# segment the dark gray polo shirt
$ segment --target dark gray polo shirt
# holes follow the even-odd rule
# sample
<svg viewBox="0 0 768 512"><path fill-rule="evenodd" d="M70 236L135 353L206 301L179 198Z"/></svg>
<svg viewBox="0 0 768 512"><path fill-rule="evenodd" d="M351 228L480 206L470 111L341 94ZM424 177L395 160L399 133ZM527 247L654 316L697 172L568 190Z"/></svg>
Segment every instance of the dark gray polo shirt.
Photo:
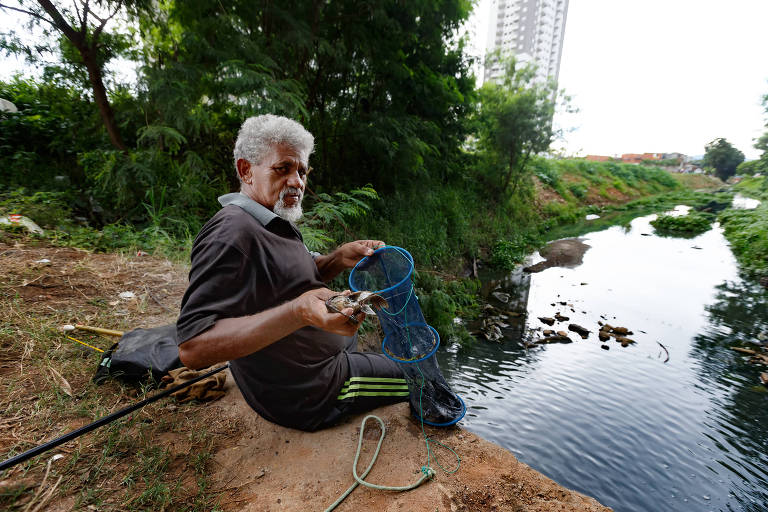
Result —
<svg viewBox="0 0 768 512"><path fill-rule="evenodd" d="M189 286L184 295L177 324L178 339L181 344L213 326L218 319L251 315L293 299L307 291L325 286L312 256L307 250L296 227L245 195L234 193L218 198L223 208L207 222L195 239L192 250ZM257 352L230 362L232 375L249 405L265 418L281 425L308 430L315 430L335 402L338 391L348 376L349 370L345 346L350 339L312 327L305 327Z"/></svg>

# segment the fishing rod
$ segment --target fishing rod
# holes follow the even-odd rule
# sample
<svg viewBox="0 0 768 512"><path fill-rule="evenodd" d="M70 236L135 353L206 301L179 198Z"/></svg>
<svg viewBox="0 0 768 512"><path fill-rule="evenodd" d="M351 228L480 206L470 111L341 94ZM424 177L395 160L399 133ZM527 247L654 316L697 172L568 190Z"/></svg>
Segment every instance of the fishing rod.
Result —
<svg viewBox="0 0 768 512"><path fill-rule="evenodd" d="M102 426L110 423L147 405L215 374L229 367L229 363L219 367L179 385L164 390L150 397L130 406L103 417L91 423L41 445L6 460L0 463L0 471L3 471L40 454L98 428Z"/></svg>

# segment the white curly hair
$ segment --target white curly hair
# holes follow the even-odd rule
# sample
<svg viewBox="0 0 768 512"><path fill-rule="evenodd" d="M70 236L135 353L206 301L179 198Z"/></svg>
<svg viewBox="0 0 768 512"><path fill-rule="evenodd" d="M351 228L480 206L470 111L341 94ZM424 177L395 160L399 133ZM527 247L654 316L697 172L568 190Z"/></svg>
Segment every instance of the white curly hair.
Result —
<svg viewBox="0 0 768 512"><path fill-rule="evenodd" d="M244 159L254 164L260 163L274 144L285 144L298 151L304 160L308 159L314 148L314 137L300 123L285 117L268 114L247 118L240 128L233 152L236 173L238 159Z"/></svg>

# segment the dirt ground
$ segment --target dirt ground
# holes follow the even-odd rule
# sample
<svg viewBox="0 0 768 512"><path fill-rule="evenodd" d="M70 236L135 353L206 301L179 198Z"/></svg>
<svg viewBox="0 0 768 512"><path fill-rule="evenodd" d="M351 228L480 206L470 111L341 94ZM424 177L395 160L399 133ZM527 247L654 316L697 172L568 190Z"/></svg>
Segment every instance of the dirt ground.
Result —
<svg viewBox="0 0 768 512"><path fill-rule="evenodd" d="M312 434L279 427L260 418L245 403L229 378L227 395L215 402L178 404L167 398L0 474L0 509L5 510L237 510L260 511L325 509L353 482L352 467L362 416L353 417L333 428ZM153 256L95 254L72 248L51 247L44 242L0 232L0 450L1 461L88 423L153 393L151 389L129 387L113 381L97 387L91 380L101 355L67 338L57 328L63 324L80 323L121 330L173 323L186 285L187 268ZM416 490L398 493L358 487L336 510L438 511L609 511L593 499L564 488L515 459L511 453L458 427L449 429L425 429L427 435L454 450L461 458L460 470L449 475L432 463L437 475ZM428 454L421 428L410 416L405 403L376 410L388 430L378 460L367 480L388 485L405 485L416 480ZM360 468L365 468L379 436L376 422L368 422ZM73 337L103 350L116 340L76 331ZM451 453L432 443L441 464L449 470L457 463ZM121 299L120 292L132 291L133 298Z"/></svg>

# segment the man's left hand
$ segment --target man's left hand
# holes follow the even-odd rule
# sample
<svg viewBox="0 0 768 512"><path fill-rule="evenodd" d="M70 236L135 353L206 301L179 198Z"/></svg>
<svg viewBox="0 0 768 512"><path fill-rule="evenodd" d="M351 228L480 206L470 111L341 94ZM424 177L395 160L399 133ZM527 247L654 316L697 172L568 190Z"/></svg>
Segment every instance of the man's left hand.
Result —
<svg viewBox="0 0 768 512"><path fill-rule="evenodd" d="M382 247L386 245L383 241L377 240L359 240L344 244L328 255L317 257L315 261L324 281L329 281L345 269L354 267L362 258L373 255L375 249Z"/></svg>
<svg viewBox="0 0 768 512"><path fill-rule="evenodd" d="M375 240L360 240L347 243L339 247L334 253L339 265L344 269L354 267L362 258L373 255L375 249L386 245L383 241Z"/></svg>

